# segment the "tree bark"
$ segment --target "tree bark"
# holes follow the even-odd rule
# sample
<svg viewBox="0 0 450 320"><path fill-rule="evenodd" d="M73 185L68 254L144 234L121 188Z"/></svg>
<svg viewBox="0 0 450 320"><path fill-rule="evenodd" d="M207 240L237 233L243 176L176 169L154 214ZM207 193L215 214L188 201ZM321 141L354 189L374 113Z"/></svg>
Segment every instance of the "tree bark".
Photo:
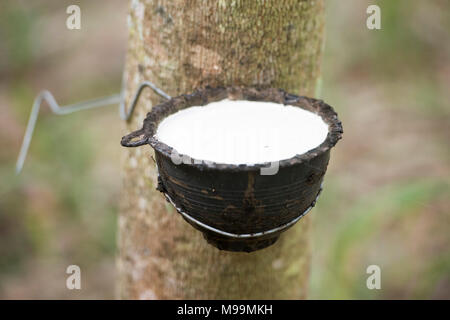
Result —
<svg viewBox="0 0 450 320"><path fill-rule="evenodd" d="M203 86L254 85L282 88L289 92L312 96L319 73L323 33L323 16L324 6L322 0L225 0L213 1L163 0L132 0L129 16L129 45L126 68L128 105L132 95L141 81L150 80L172 96L190 92ZM310 259L310 217L306 217L282 235L274 246L251 253L237 253L220 251L207 243L199 232L186 223L155 189L158 183L152 149L147 146L124 151L124 185L119 222L118 296L127 299L297 299L306 297L309 279ZM127 128L127 132L140 128L145 115L161 99L151 92L144 93Z"/></svg>

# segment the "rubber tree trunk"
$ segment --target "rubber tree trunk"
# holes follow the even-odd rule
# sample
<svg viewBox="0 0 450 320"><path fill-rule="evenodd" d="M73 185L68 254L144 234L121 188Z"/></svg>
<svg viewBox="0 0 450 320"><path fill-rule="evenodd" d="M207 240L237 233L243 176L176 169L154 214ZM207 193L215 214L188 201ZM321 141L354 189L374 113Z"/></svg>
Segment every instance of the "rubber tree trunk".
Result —
<svg viewBox="0 0 450 320"><path fill-rule="evenodd" d="M257 85L282 88L289 92L312 96L319 73L323 33L323 1L314 0L244 0L197 1L177 0L132 0L129 18L129 45L126 69L128 102L141 81L150 80L172 96L190 92L202 86ZM310 217L303 218L298 224L282 235L274 246L252 253L234 253L220 251L206 243L201 234L184 221L156 189L157 175L150 146L125 150L123 173L124 186L119 224L118 289L120 298L139 299L297 299L306 297L309 280L310 258ZM126 132L140 128L145 115L162 99L149 91L143 95L134 115L128 124Z"/></svg>

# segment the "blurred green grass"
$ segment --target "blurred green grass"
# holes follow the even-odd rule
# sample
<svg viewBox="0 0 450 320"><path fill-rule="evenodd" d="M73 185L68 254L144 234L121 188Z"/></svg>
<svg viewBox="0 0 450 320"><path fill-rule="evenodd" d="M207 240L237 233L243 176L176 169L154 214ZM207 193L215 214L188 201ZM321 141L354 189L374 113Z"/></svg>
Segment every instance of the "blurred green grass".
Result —
<svg viewBox="0 0 450 320"><path fill-rule="evenodd" d="M336 108L344 124L344 138L332 155L331 166L325 179L325 189L314 216L314 243L311 288L311 297L335 299L410 298L450 298L450 249L449 170L448 133L450 115L448 87L450 83L448 76L450 51L447 39L450 28L449 3L442 1L383 1L377 1L382 13L382 30L374 31L365 28L365 10L371 1L327 2L327 38L324 58L322 98ZM380 265L382 272L382 290L368 290L366 286L366 267L372 264Z"/></svg>
<svg viewBox="0 0 450 320"><path fill-rule="evenodd" d="M83 10L92 12L92 18L85 18L87 28L92 28L95 19L118 9L123 16L102 20L109 29L102 31L109 40L98 41L98 34L88 35L71 34L65 27L65 9L70 1L63 1L58 5L50 1L40 1L30 5L13 1L3 2L0 12L0 55L6 63L0 63L0 99L8 104L1 109L6 125L0 134L7 147L0 151L1 166L0 203L0 298L113 298L118 202L120 183L118 145L121 123L117 115L117 109L113 107L77 113L67 116L54 116L46 107L42 108L24 170L20 176L14 175L14 165L33 99L37 92L45 88L54 92L56 100L64 104L110 94L119 90L124 53L126 49L126 4L113 1L108 4L81 2ZM65 268L71 264L78 264L82 269L85 287L80 294L65 289ZM63 36L59 42L50 40L44 32L59 27ZM90 67L106 54L110 57L98 69ZM109 52L111 44L118 49L114 55ZM45 41L55 48L42 48ZM93 49L90 44L96 41L101 43Z"/></svg>
<svg viewBox="0 0 450 320"><path fill-rule="evenodd" d="M325 189L317 206L312 212L314 229L314 246L310 298L398 298L450 298L450 235L449 184L450 154L448 149L450 64L450 45L447 40L450 27L450 3L443 1L377 0L382 12L382 31L371 31L365 27L366 8L373 1L347 0L327 0L327 33L322 72L323 85L321 97L337 110L344 125L344 137L333 152L325 182ZM115 108L87 111L63 117L54 116L45 107L42 111L23 173L15 177L14 165L33 98L39 90L46 88L54 91L58 102L69 103L109 94L119 90L126 43L127 2L115 1L96 3L82 1L83 12L88 12L85 31L75 35L62 28L56 40L46 36L64 21L66 8L70 1L55 2L40 0L29 6L17 1L3 1L0 17L0 106L2 113L0 136L5 145L0 151L0 298L114 298L114 279L118 201L120 194L120 122ZM87 279L80 293L65 290L65 268L71 264L79 264ZM382 290L368 290L366 269L369 264L378 264L382 271Z"/></svg>
<svg viewBox="0 0 450 320"><path fill-rule="evenodd" d="M340 224L335 225L332 231L328 230L326 241L326 263L330 268L313 269L313 283L317 290L313 297L317 298L346 299L351 298L368 299L376 297L385 298L384 291L397 290L396 286L400 285L388 265L393 262L381 257L377 257L379 253L389 255L379 250L392 250L395 245L399 246L401 250L408 251L408 243L390 243L391 248L382 241L378 242L384 233L395 232L392 226L413 221L420 222L417 215L427 215L437 201L445 201L450 191L450 184L446 181L440 181L438 179L429 181L416 181L411 183L395 185L389 185L359 199L347 209ZM430 298L429 294L440 280L448 276L450 256L450 250L443 245L444 252L434 252L432 258L426 262L430 267L424 268L414 281L422 282L420 290L416 289L410 298ZM372 264L380 265L383 271L383 291L369 291L365 286L366 275L364 273L365 268ZM410 263L423 264L418 259L428 258L422 253L418 256L401 256L391 257L396 259L397 268L403 268L406 273ZM324 201L318 204L318 212L326 212L316 216L316 225L327 225L327 220L332 218L322 207L334 207L330 197L326 197ZM405 235L405 241L421 241L418 239ZM351 261L352 265L349 269L345 261ZM323 237L323 233L319 232L314 236ZM322 238L316 241L324 242Z"/></svg>

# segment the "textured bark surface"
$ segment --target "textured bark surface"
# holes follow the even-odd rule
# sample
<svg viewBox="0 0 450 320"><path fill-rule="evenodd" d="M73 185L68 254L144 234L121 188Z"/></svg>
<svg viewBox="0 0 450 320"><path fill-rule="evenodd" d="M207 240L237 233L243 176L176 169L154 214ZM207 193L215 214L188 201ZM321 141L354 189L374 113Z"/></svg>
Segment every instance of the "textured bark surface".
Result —
<svg viewBox="0 0 450 320"><path fill-rule="evenodd" d="M128 100L142 80L151 80L173 97L207 85L257 85L282 88L289 92L312 96L319 71L323 31L323 1L276 0L270 1L233 1L133 0L131 4L129 19L130 36L126 70ZM308 216L281 236L274 246L252 253L237 253L220 251L206 243L201 234L184 221L156 189L156 171L151 148L146 147L124 150L124 187L119 220L118 297L130 299L246 299L296 299L306 297L309 278L310 257L309 234L310 224ZM140 128L146 113L161 99L151 92L144 93L126 132Z"/></svg>

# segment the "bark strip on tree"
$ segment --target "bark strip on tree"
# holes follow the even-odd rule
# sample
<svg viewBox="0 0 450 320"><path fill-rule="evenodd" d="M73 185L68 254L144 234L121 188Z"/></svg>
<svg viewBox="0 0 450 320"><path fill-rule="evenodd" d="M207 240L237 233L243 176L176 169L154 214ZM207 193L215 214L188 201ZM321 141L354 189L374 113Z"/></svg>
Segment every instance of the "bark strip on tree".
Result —
<svg viewBox="0 0 450 320"><path fill-rule="evenodd" d="M281 88L292 93L312 96L319 73L323 33L323 0L221 0L217 1L159 0L132 0L129 18L129 45L126 69L128 102L141 81L150 80L172 96L190 92L203 86L254 85ZM119 221L118 294L120 298L133 299L297 299L306 297L309 279L310 257L310 217L306 217L279 238L274 246L252 253L237 253L220 251L205 242L201 234L183 220L156 189L156 170L151 147L132 149L125 149L123 176L124 185ZM145 92L126 131L130 132L140 127L147 112L161 100L151 92Z"/></svg>

